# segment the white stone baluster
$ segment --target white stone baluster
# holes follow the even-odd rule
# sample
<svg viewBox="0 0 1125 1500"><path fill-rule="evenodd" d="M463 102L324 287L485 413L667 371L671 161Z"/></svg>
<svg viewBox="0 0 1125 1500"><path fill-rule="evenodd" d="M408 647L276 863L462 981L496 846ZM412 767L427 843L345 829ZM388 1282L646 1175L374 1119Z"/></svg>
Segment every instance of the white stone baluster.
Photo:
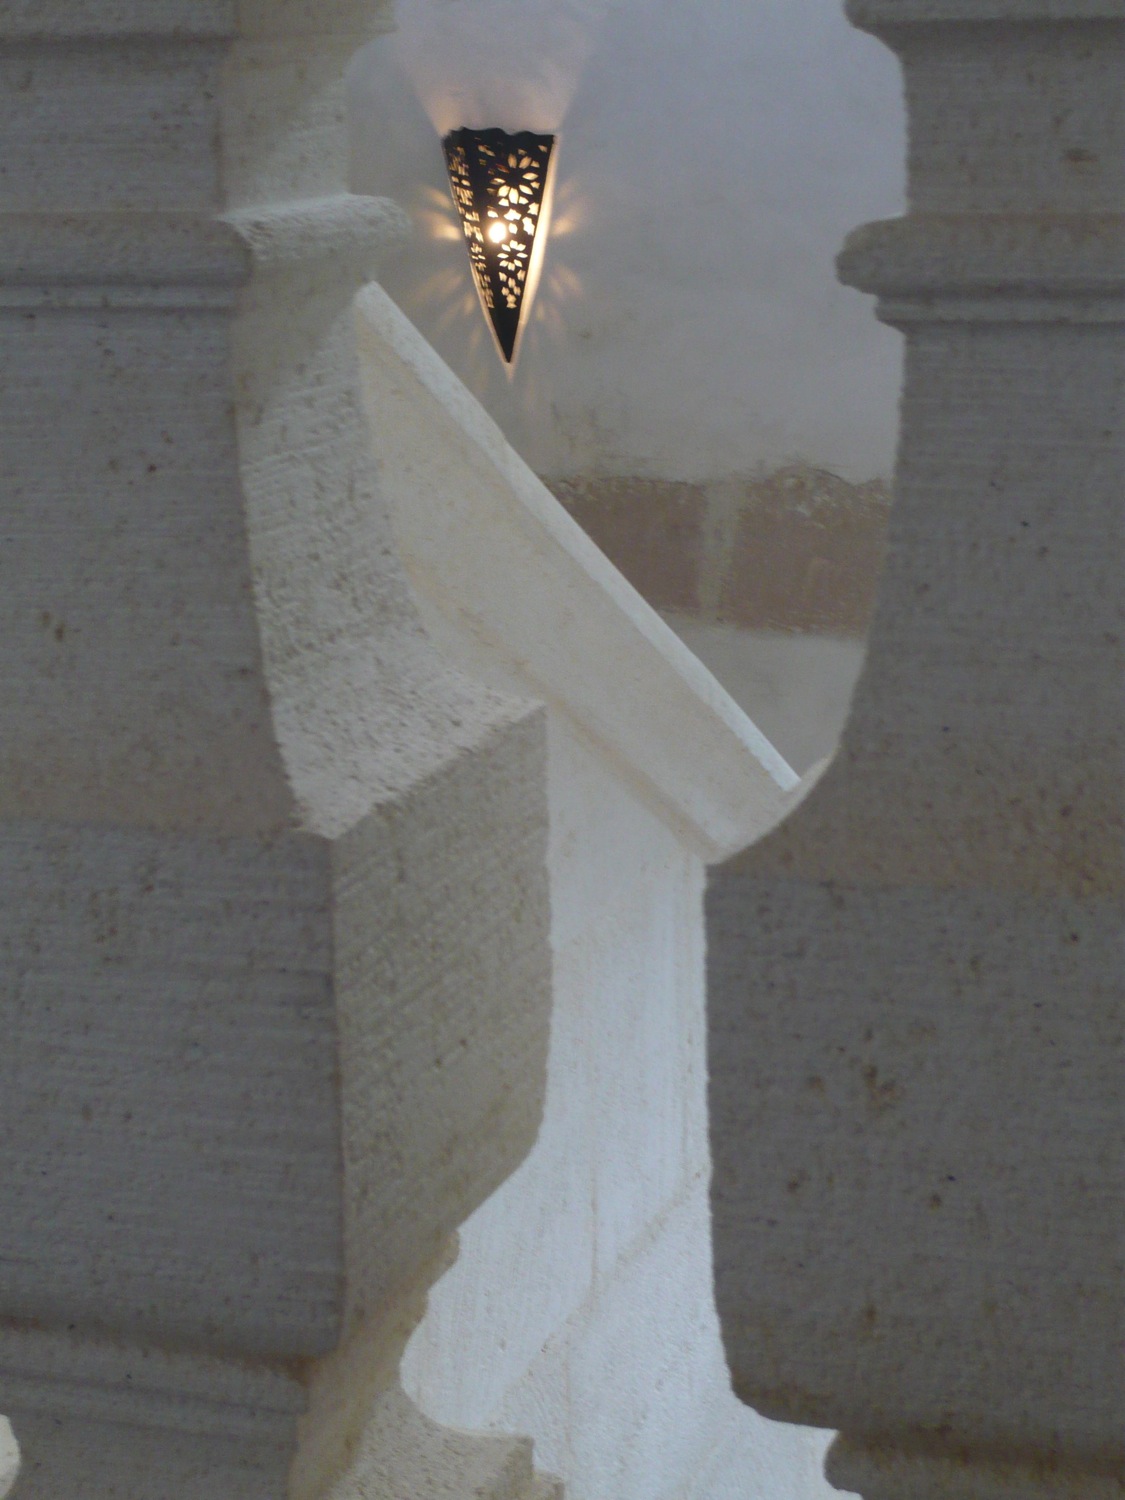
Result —
<svg viewBox="0 0 1125 1500"><path fill-rule="evenodd" d="M834 1483L878 1499L1117 1494L1122 1470L1120 1031L1123 981L1122 542L1125 259L1125 4L1109 0L850 0L849 14L902 57L910 119L908 216L857 231L841 256L843 279L880 297L879 314L907 336L896 495L886 567L866 665L838 755L803 804L775 834L714 873L709 898L711 1089L717 1294L728 1354L739 1394L766 1415L843 1429L827 1465Z"/></svg>
<svg viewBox="0 0 1125 1500"><path fill-rule="evenodd" d="M17 1500L238 1500L335 1494L521 1496L534 1484L527 1441L445 1434L411 1411L395 1387L398 1358L459 1222L509 1173L533 1141L541 1107L549 1002L544 725L538 709L492 694L449 669L428 644L397 563L357 384L352 300L403 221L391 204L347 195L342 73L349 55L389 18L376 0L5 0L0 6L0 481L4 519L0 556L0 1194L0 1403L21 1445Z"/></svg>

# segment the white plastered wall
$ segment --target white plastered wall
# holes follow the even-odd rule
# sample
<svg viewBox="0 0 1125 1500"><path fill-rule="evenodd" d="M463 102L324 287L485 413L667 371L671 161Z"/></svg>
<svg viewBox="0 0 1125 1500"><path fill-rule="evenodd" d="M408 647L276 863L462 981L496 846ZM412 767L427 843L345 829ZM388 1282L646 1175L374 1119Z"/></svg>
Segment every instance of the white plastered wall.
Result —
<svg viewBox="0 0 1125 1500"><path fill-rule="evenodd" d="M415 221L415 242L384 271L383 284L480 400L535 471L552 476L614 474L697 480L756 475L797 461L828 469L856 482L890 474L900 373L899 337L873 320L867 300L836 284L832 259L855 223L901 211L904 137L900 81L893 57L845 22L841 0L431 0L397 0L398 33L381 38L356 60L352 73L356 174L361 187L400 201ZM540 285L514 377L507 379L485 329L444 175L438 133L462 125L559 131L554 211Z"/></svg>
<svg viewBox="0 0 1125 1500"><path fill-rule="evenodd" d="M886 49L848 24L839 0L497 0L397 0L397 28L357 57L351 76L355 171L360 185L402 203L414 223L414 241L383 270L383 284L537 472L551 477L637 477L746 484L793 463L823 468L858 483L891 475L901 369L900 336L873 318L869 301L836 281L833 258L853 225L902 211L904 120L898 67ZM463 124L559 131L554 207L539 288L514 372L501 368L473 289L440 153L439 133ZM863 656L855 639L753 636L735 627L708 628L683 617L674 627L801 771L833 751Z"/></svg>
<svg viewBox="0 0 1125 1500"><path fill-rule="evenodd" d="M819 1470L829 1434L764 1421L731 1395L712 1300L707 1188L709 1172L705 1114L703 958L700 913L703 865L556 713L550 726L550 857L555 988L545 1121L532 1156L461 1229L461 1260L433 1290L430 1310L407 1353L403 1382L426 1413L452 1427L495 1427L534 1435L537 1466L564 1477L568 1500L722 1500L816 1500L831 1493Z"/></svg>

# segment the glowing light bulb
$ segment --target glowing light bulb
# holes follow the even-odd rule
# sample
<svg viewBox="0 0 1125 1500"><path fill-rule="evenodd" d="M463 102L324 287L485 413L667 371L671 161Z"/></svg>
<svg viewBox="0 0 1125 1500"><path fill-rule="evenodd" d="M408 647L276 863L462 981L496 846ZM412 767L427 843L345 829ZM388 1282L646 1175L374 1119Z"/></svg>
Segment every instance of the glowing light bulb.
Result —
<svg viewBox="0 0 1125 1500"><path fill-rule="evenodd" d="M497 222L492 224L488 231L490 239L495 243L501 243L507 236L507 228L502 222Z"/></svg>

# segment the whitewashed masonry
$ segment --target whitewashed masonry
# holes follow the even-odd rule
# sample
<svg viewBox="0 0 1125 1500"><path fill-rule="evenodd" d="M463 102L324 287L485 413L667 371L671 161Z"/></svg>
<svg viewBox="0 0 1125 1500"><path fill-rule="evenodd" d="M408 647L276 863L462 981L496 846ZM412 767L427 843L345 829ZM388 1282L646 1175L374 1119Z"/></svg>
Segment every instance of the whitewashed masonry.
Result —
<svg viewBox="0 0 1125 1500"><path fill-rule="evenodd" d="M460 1260L438 1285L404 1363L404 1385L427 1414L457 1428L495 1426L533 1435L538 1463L565 1480L568 1500L736 1500L759 1489L809 1499L829 1493L819 1472L827 1436L764 1422L734 1400L720 1346L711 1290L704 1083L701 900L703 861L752 837L780 816L778 786L794 780L693 659L612 569L507 447L497 430L383 293L373 287L362 296L364 365L384 489L431 637L470 671L504 691L533 692L548 705L553 1007L546 1110L539 1138L527 1161L462 1227Z"/></svg>

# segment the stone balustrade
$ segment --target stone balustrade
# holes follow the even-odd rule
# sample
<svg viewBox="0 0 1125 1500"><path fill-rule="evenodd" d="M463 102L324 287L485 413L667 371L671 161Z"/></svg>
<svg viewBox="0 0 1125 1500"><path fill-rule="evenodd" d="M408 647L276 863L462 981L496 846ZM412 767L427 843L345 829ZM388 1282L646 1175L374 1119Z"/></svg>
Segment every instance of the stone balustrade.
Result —
<svg viewBox="0 0 1125 1500"><path fill-rule="evenodd" d="M0 553L0 612L8 669L0 682L0 1405L20 1444L13 1500L211 1499L549 1500L559 1484L535 1469L530 1438L440 1425L528 1432L581 1500L613 1472L636 1493L675 1471L709 1500L753 1471L767 1438L730 1397L710 1296L702 1055L701 869L776 823L795 778L765 739L558 507L370 280L404 222L392 204L347 193L342 71L352 52L389 19L375 3L47 0L2 6L0 289L5 546ZM513 1353L480 1365L477 1410L453 1409L468 1339L504 1327ZM542 1337L565 1352L550 1369L596 1394L539 1400L528 1346ZM817 1438L773 1434L775 1460L805 1465ZM467 1288L500 1306L470 1327L449 1310ZM673 1290L680 1311L671 1353L653 1296ZM454 1231L468 1219L463 1260L450 1276Z"/></svg>
<svg viewBox="0 0 1125 1500"><path fill-rule="evenodd" d="M305 1496L356 1483L389 1495L471 1483L480 1494L523 1495L535 1484L527 1441L442 1435L395 1388L399 1356L460 1221L510 1173L534 1140L541 1115L550 1006L545 736L539 707L502 699L450 668L428 642L395 555L359 386L353 300L404 223L392 205L347 195L343 65L389 18L377 3L50 2L0 8L3 75L0 259L4 528L0 596L6 667L0 687L0 963L0 1402L21 1446L17 1497Z"/></svg>
<svg viewBox="0 0 1125 1500"><path fill-rule="evenodd" d="M761 735L573 525L387 300L367 285L404 224L393 204L348 194L343 68L390 16L376 0L10 0L0 5L0 262L2 481L0 744L0 1404L21 1445L13 1500L337 1498L547 1500L560 1473L573 1500L644 1500L674 1473L683 1500L715 1500L753 1487L765 1452L793 1478L811 1442L740 1415L730 1402L709 1295L699 898L703 863L760 840L716 874L710 897L714 1253L724 1340L738 1391L767 1416L840 1428L829 1475L866 1495L1110 1495L1120 1461L1114 1053L1121 983L1120 546L1124 11L1120 0L853 0L852 15L901 52L911 112L911 215L854 236L841 268L908 337L896 510L869 659L838 758L790 817L794 777Z"/></svg>

